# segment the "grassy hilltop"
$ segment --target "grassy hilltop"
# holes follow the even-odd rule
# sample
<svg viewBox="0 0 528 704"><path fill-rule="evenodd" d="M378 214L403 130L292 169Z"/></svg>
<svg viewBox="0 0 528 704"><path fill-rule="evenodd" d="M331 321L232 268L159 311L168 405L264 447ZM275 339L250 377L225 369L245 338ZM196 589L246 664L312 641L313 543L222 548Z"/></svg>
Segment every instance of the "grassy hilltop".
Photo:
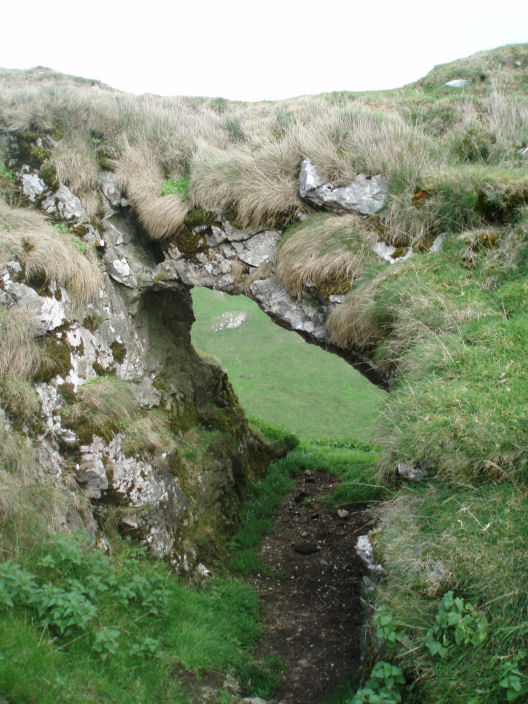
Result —
<svg viewBox="0 0 528 704"><path fill-rule="evenodd" d="M423 79L397 90L357 94L345 92L256 104L231 103L225 99L133 97L103 85L42 70L0 72L0 125L17 135L26 160L45 180L65 183L81 198L88 213L95 216L99 206L95 190L101 170L113 170L151 240L186 242L193 225L207 220L208 211L221 211L240 227L282 229L275 271L292 296L306 297L314 287L321 296L347 295L326 322L338 346L360 351L393 376L395 385L376 429L382 452L378 476L394 490L394 499L378 506L379 526L372 537L376 558L387 569L387 579L375 590L376 628L383 643L378 658L399 669L374 677L354 702L401 701L452 704L522 703L528 699L528 606L526 544L528 537L528 368L526 361L528 328L528 45L520 44L482 53L435 69ZM369 217L315 213L298 196L299 165L309 157L323 177L344 186L359 173L385 175L391 193L385 213ZM0 318L3 331L0 349L0 385L6 398L16 386L8 360L24 322ZM370 245L380 240L413 257L389 266L374 255ZM395 472L399 462L427 470L427 479L419 485L402 485ZM0 172L0 185L8 204L18 201L8 164ZM1 249L16 245L2 214ZM28 380L35 371L27 354L17 376ZM38 135L51 135L55 146L50 150L37 145ZM467 79L463 89L444 85L451 79ZM441 251L429 251L438 235L445 236Z"/></svg>

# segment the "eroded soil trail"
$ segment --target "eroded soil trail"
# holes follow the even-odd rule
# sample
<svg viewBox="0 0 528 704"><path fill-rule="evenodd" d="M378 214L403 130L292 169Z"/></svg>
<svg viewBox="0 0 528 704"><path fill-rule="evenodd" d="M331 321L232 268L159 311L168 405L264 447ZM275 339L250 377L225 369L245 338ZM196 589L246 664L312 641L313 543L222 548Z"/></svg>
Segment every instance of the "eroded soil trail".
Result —
<svg viewBox="0 0 528 704"><path fill-rule="evenodd" d="M354 550L357 536L369 530L369 512L362 506L332 506L323 502L339 485L337 478L327 473L312 473L308 470L296 478L296 490L283 498L273 534L265 537L260 554L269 568L269 574L254 575L252 581L260 593L265 621L265 633L261 648L261 657L277 654L286 665L279 689L275 696L276 700L288 704L321 704L343 678L359 667L361 628L364 616L360 602L360 590L365 568Z"/></svg>

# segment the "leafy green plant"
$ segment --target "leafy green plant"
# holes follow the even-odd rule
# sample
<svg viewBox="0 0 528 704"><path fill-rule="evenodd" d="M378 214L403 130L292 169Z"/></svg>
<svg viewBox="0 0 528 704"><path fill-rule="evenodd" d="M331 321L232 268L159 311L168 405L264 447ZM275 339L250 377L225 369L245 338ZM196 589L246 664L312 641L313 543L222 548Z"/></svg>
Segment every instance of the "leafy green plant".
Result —
<svg viewBox="0 0 528 704"><path fill-rule="evenodd" d="M12 170L7 167L5 163L0 164L0 178L8 180L12 182L16 181L15 180L15 174Z"/></svg>
<svg viewBox="0 0 528 704"><path fill-rule="evenodd" d="M377 609L373 619L373 623L376 629L375 633L377 637L391 644L395 643L397 641L402 641L405 633L399 629L392 611L385 605L381 604Z"/></svg>
<svg viewBox="0 0 528 704"><path fill-rule="evenodd" d="M138 657L138 659L142 659L154 657L159 655L160 644L160 640L147 636L140 641L133 644L130 649L131 654Z"/></svg>
<svg viewBox="0 0 528 704"><path fill-rule="evenodd" d="M405 679L402 670L398 667L390 663L384 662L378 662L373 669L365 687L359 689L351 700L349 700L349 704L397 704L402 701L399 685L405 684Z"/></svg>
<svg viewBox="0 0 528 704"><path fill-rule="evenodd" d="M505 691L507 702L516 702L522 695L526 696L528 693L528 676L521 669L526 660L527 654L527 650L521 650L510 660L501 661L501 673L502 677L498 685Z"/></svg>
<svg viewBox="0 0 528 704"><path fill-rule="evenodd" d="M476 609L475 605L461 597L455 597L452 591L448 591L443 597L439 605L434 625L426 634L425 644L431 654L438 655L443 658L447 656L450 648L469 645L476 646L484 642L488 635L488 619Z"/></svg>
<svg viewBox="0 0 528 704"><path fill-rule="evenodd" d="M174 195L180 195L183 199L187 199L189 195L189 178L178 178L176 179L169 179L163 183L158 193L159 196Z"/></svg>
<svg viewBox="0 0 528 704"><path fill-rule="evenodd" d="M99 654L102 659L105 660L111 655L115 655L119 646L119 637L122 633L117 629L106 628L97 632L95 638L92 648L93 651Z"/></svg>

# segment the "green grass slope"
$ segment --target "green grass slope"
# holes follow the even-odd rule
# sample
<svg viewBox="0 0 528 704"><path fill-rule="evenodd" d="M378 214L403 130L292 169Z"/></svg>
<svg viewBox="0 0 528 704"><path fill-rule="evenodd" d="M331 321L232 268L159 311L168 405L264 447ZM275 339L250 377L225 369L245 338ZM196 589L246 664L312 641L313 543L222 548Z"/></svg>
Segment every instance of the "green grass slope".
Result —
<svg viewBox="0 0 528 704"><path fill-rule="evenodd" d="M248 413L274 425L283 425L304 440L353 438L366 439L372 436L374 424L385 401L387 394L374 386L341 359L303 341L298 335L276 326L258 307L256 303L243 296L231 297L220 292L194 287L192 295L196 320L192 329L192 340L196 348L220 359L243 406ZM227 324L228 314L244 314L247 318L239 327L217 329Z"/></svg>

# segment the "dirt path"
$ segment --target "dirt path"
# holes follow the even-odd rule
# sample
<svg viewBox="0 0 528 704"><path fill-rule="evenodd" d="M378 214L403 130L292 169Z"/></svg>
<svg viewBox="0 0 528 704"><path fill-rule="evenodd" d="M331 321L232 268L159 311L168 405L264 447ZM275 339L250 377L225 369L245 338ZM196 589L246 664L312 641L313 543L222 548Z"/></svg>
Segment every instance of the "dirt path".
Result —
<svg viewBox="0 0 528 704"><path fill-rule="evenodd" d="M338 508L321 503L339 484L333 475L307 472L296 478L296 490L284 497L273 535L265 537L260 554L271 570L269 575L254 575L252 581L260 593L265 619L265 633L260 653L263 658L274 653L280 656L286 667L276 699L287 704L321 704L344 676L359 666L360 632L363 615L359 600L364 568L354 549L357 536L368 531L370 517L363 506L343 506Z"/></svg>

